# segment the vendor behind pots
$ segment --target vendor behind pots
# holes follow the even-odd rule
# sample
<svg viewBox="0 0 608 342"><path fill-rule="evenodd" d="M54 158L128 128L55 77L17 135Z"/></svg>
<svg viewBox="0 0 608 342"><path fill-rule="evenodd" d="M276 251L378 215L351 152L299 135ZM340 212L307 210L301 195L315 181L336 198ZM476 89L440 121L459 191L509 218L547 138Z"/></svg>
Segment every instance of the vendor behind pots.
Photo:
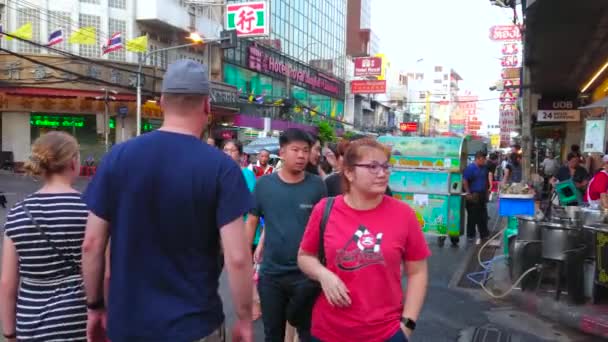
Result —
<svg viewBox="0 0 608 342"><path fill-rule="evenodd" d="M583 193L585 192L589 181L589 175L586 169L580 165L581 160L579 155L571 152L567 156L567 163L558 170L557 174L553 180L553 184L558 181L561 182L569 180L572 180L577 188Z"/></svg>
<svg viewBox="0 0 608 342"><path fill-rule="evenodd" d="M600 202L602 193L608 193L608 155L604 155L602 159L602 168L595 175L591 180L587 189L585 197L586 200L591 206L598 207Z"/></svg>

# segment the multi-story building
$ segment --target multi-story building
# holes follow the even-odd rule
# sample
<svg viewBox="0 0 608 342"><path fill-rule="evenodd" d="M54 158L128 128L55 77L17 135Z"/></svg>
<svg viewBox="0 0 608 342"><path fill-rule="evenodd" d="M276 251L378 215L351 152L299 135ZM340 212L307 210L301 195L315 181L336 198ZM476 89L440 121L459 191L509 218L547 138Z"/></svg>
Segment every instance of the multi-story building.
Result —
<svg viewBox="0 0 608 342"><path fill-rule="evenodd" d="M2 48L13 53L0 55L0 64L4 70L1 74L0 103L2 135L1 150L12 152L16 161L22 161L27 158L32 141L49 129L65 130L76 136L80 143L83 158L90 156L97 158L104 153L107 146L134 136L136 132L136 103L135 90L137 75L137 63L143 55L122 49L103 55L101 47L115 33L120 33L124 42L147 34L149 56L144 62L143 92L145 101L157 97L163 71L169 63L178 58L192 58L209 65L212 82L213 109L216 116L236 103L236 90L221 83L221 56L219 47L211 45L154 53L157 50L186 43L189 32L196 31L207 37L217 37L222 27L222 7L212 6L196 7L179 0L78 0L50 1L32 0L26 1L10 0L3 3L3 30L13 32L25 24L32 24L32 40L28 41L2 39ZM144 104L141 125L143 132L159 126L162 116L160 108L152 102ZM69 37L82 27L93 27L96 32L94 45L69 44ZM62 28L64 41L50 49L45 47L49 33ZM107 88L109 96L104 100L106 92L100 88Z"/></svg>
<svg viewBox="0 0 608 342"><path fill-rule="evenodd" d="M346 0L316 1L301 1L275 0L270 7L270 34L268 38L245 39L240 40L236 49L224 51L224 81L236 87L239 91L241 98L253 98L252 104L243 104L239 107L242 115L235 120L226 124L234 129L238 127L251 126L258 130L268 131L268 125L264 123L264 117L271 119L270 129L277 130L298 124L312 125L315 121L329 119L341 122L344 116L346 53ZM280 106L272 106L279 101Z"/></svg>
<svg viewBox="0 0 608 342"><path fill-rule="evenodd" d="M413 115L421 116L421 122L425 122L425 131L431 134L440 134L450 132L450 121L456 107L456 100L459 89L459 82L463 79L456 71L448 67L441 65L431 65L423 63L416 71L407 73L409 89L408 93L411 100L407 107L407 111Z"/></svg>
<svg viewBox="0 0 608 342"><path fill-rule="evenodd" d="M358 57L379 56L381 51L380 48L380 40L375 32L372 28L372 11L371 0L348 0L347 18L346 51L349 57ZM366 130L371 130L386 129L388 124L392 127L396 121L395 113L391 109L392 107L387 105L387 98L384 96L361 94L347 94L347 99L349 103L348 109L352 109L352 113L348 113L348 117L352 117L355 128ZM383 60L383 71L386 73L387 62ZM351 82L353 75L349 75Z"/></svg>
<svg viewBox="0 0 608 342"><path fill-rule="evenodd" d="M347 35L347 54L354 57L367 56L372 56L380 52L380 41L378 37L373 31L371 27L371 0L348 0L348 6Z"/></svg>

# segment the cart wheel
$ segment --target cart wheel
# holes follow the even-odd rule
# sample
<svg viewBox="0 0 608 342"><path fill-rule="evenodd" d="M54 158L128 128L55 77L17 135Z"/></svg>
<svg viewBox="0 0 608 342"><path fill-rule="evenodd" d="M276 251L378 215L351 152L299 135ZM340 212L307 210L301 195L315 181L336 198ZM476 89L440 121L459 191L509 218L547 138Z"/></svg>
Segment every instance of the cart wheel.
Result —
<svg viewBox="0 0 608 342"><path fill-rule="evenodd" d="M460 238L458 237L450 237L450 242L451 240L452 247L458 247L460 240Z"/></svg>
<svg viewBox="0 0 608 342"><path fill-rule="evenodd" d="M438 238L438 246L440 247L444 247L446 238L445 236L441 236L439 237Z"/></svg>

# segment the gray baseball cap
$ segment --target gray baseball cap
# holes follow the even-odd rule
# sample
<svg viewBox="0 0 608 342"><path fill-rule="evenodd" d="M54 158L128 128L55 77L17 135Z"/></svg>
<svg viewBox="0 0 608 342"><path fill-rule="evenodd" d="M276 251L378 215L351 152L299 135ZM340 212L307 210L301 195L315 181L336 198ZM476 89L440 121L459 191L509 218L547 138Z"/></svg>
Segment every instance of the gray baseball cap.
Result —
<svg viewBox="0 0 608 342"><path fill-rule="evenodd" d="M161 93L201 95L208 95L210 86L207 67L195 61L187 59L180 59L169 65L163 79Z"/></svg>

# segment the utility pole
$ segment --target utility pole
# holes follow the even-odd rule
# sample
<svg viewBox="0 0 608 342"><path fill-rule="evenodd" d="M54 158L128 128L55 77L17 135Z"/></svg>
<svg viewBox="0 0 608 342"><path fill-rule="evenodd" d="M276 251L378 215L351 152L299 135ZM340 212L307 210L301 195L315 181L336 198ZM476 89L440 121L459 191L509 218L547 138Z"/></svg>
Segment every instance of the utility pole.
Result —
<svg viewBox="0 0 608 342"><path fill-rule="evenodd" d="M114 90L112 90L105 88L100 89L104 92L104 96L99 96L95 98L98 100L103 100L105 109L104 118L104 128L103 133L104 131L105 148L105 152L109 152L109 101L115 101L117 97L109 95L109 92L117 96L118 92Z"/></svg>
<svg viewBox="0 0 608 342"><path fill-rule="evenodd" d="M531 106L531 99L532 93L530 85L531 85L531 74L529 69L524 62L523 69L523 78L520 83L524 85L523 90L523 98L521 118L521 134L523 155L522 160L523 182L527 182L530 180L532 153Z"/></svg>

